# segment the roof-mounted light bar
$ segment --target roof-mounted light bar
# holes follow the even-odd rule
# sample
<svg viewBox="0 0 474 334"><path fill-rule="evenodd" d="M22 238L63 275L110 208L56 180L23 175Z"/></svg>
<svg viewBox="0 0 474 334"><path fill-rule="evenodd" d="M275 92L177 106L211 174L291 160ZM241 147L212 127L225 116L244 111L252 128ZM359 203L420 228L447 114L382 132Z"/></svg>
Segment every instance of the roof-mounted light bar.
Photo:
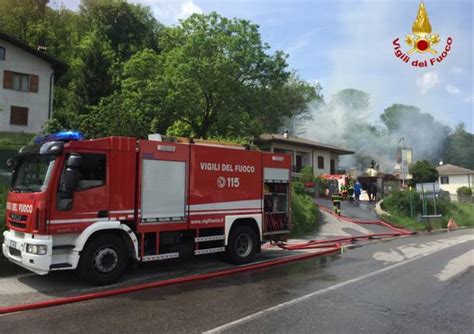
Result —
<svg viewBox="0 0 474 334"><path fill-rule="evenodd" d="M63 142L71 141L80 141L84 139L84 135L81 132L77 131L63 131L55 133L44 136L40 136L35 139L34 143L37 144L42 144L46 142L53 141L65 141Z"/></svg>

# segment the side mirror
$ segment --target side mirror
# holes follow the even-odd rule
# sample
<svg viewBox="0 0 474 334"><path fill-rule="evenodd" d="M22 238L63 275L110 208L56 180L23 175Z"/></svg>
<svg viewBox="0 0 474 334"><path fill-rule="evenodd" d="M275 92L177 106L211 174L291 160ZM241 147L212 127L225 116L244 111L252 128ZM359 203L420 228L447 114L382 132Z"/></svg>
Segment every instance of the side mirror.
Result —
<svg viewBox="0 0 474 334"><path fill-rule="evenodd" d="M71 154L68 159L66 165L66 167L71 168L78 168L81 166L82 162L82 157L78 154Z"/></svg>
<svg viewBox="0 0 474 334"><path fill-rule="evenodd" d="M12 160L11 158L6 161L6 166L8 169L12 169L14 167L14 163L13 158Z"/></svg>
<svg viewBox="0 0 474 334"><path fill-rule="evenodd" d="M78 168L73 168L67 167L64 173L64 184L65 190L71 192L73 191L78 187L79 183L79 179L80 177Z"/></svg>
<svg viewBox="0 0 474 334"><path fill-rule="evenodd" d="M68 158L66 164L66 168L64 174L64 186L66 191L70 192L74 191L78 187L80 178L79 169L82 163L82 157L78 154L72 153Z"/></svg>

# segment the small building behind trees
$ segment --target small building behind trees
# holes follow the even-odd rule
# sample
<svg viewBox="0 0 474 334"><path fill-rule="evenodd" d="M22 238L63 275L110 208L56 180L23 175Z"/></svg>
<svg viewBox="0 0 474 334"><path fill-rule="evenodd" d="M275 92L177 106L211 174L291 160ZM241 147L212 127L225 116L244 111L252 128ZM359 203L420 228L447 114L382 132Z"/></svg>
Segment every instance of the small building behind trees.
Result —
<svg viewBox="0 0 474 334"><path fill-rule="evenodd" d="M260 148L260 149L276 153L288 153L292 155L293 163L293 176L298 176L302 169L307 166L311 167L315 176L323 174L336 174L339 167L339 156L343 155L354 154L355 152L338 146L326 144L290 135L286 132L282 134L263 133L255 142Z"/></svg>
<svg viewBox="0 0 474 334"><path fill-rule="evenodd" d="M450 194L455 195L458 188L465 187L474 188L474 170L469 169L450 164L444 164L436 168L438 172L439 176L439 180L440 188L445 191L448 191Z"/></svg>
<svg viewBox="0 0 474 334"><path fill-rule="evenodd" d="M0 132L13 132L36 133L40 131L43 125L52 115L54 83L67 69L67 65L41 51L31 47L13 36L0 32Z"/></svg>

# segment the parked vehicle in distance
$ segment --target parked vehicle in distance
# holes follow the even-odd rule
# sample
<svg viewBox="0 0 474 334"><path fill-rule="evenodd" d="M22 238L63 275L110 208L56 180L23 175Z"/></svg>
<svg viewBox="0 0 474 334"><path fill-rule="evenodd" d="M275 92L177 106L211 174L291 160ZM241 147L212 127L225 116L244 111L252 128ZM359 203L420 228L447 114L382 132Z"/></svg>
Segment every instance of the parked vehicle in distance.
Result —
<svg viewBox="0 0 474 334"><path fill-rule="evenodd" d="M12 186L7 198L6 223L8 230L4 232L3 253L12 262L41 275L58 270L78 270L81 278L97 285L109 284L118 280L125 271L130 260L144 262L177 258L190 251L195 255L226 252L229 259L236 264L247 263L259 251L262 243L268 240L285 240L291 226L289 211L291 156L246 149L242 146L213 143L196 143L177 140L162 141L161 136L152 136L153 140L138 140L134 138L112 137L84 141L80 133L68 131L38 138L33 146L22 148L10 164L13 171Z"/></svg>

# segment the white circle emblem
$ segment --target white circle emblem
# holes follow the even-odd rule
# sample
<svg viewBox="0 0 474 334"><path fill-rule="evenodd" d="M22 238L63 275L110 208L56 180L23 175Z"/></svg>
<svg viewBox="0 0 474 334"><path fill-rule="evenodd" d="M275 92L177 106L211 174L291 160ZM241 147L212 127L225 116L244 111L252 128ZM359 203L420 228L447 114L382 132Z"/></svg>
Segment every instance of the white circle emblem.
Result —
<svg viewBox="0 0 474 334"><path fill-rule="evenodd" d="M217 178L217 186L220 188L224 188L226 184L226 182L225 177L221 176Z"/></svg>

